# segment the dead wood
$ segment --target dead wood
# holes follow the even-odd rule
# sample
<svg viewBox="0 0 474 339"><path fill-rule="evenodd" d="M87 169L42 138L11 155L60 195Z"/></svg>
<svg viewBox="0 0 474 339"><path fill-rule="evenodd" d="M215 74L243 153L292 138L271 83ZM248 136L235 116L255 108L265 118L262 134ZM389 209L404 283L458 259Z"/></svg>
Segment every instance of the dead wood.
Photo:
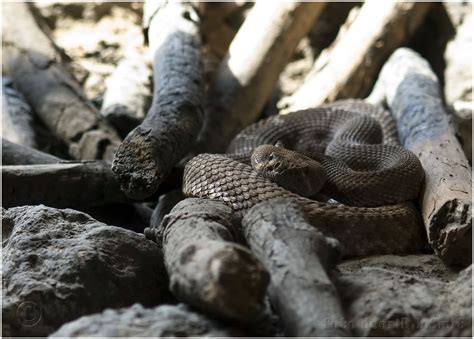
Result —
<svg viewBox="0 0 474 339"><path fill-rule="evenodd" d="M148 26L147 31L150 48L154 55L154 94L152 104L144 121L129 134L120 146L115 156L112 168L123 190L130 198L141 199L148 197L154 193L173 167L193 146L200 128L203 117L202 101L203 89L202 63L200 49L199 20L196 12L190 4L174 2L164 3L149 1L146 6L148 20L144 21Z"/></svg>
<svg viewBox="0 0 474 339"><path fill-rule="evenodd" d="M6 3L2 5L3 13L3 65L6 71L11 77L15 85L23 94L40 118L51 131L68 145L70 155L76 159L100 159L111 160L114 152L120 141L119 137L111 127L102 120L99 113L85 97L80 86L66 69L62 62L62 58L57 48L45 32L40 29L27 4L23 3Z"/></svg>
<svg viewBox="0 0 474 339"><path fill-rule="evenodd" d="M395 49L404 44L419 25L427 12L430 4L426 3L368 0L363 5L358 12L356 18L351 12L345 27L341 28L338 36L331 46L321 53L303 84L293 95L279 104L283 114L295 110L316 107L326 102L330 102L342 98L360 97L368 94L376 79L377 74L385 61Z"/></svg>
<svg viewBox="0 0 474 339"><path fill-rule="evenodd" d="M225 57L220 66L207 98L206 115L198 146L199 151L219 152L224 151L231 139L242 129L255 121L258 117L264 105L268 100L278 80L279 75L290 59L299 41L306 35L325 4L320 2L282 2L272 3L263 1L257 1L233 40Z"/></svg>
<svg viewBox="0 0 474 339"><path fill-rule="evenodd" d="M314 227L308 224L303 213L294 201L287 199L278 199L260 203L248 211L244 217L242 223L245 236L253 252L262 262L271 275L271 283L269 287L269 294L271 302L280 318L287 336L346 336L350 334L349 330L344 327L344 317L336 289L325 271L334 267L340 254L337 240L330 238L326 238Z"/></svg>
<svg viewBox="0 0 474 339"><path fill-rule="evenodd" d="M128 55L121 60L112 74L106 80L106 88L101 109L101 113L111 125L113 125L122 137L125 137L129 132L143 121L146 112L150 105L151 97L151 68L147 59L145 56L135 52Z"/></svg>
<svg viewBox="0 0 474 339"><path fill-rule="evenodd" d="M14 89L10 79L2 76L2 138L11 142L33 148L37 148L38 144L37 142L38 137L37 132L34 127L34 114L25 99L23 95Z"/></svg>
<svg viewBox="0 0 474 339"><path fill-rule="evenodd" d="M33 148L17 144L11 142L2 138L2 165L23 165L46 164L52 164L57 163L61 161L61 159L49 154L33 149Z"/></svg>
<svg viewBox="0 0 474 339"><path fill-rule="evenodd" d="M472 240L471 197L471 170L461 146L448 122L448 117L442 102L438 80L427 62L418 54L409 49L403 48L397 50L385 64L370 99L373 101L383 95L397 122L400 139L403 145L418 156L425 171L425 184L420 198L421 210L429 241L435 252L448 265L467 265L471 263Z"/></svg>
<svg viewBox="0 0 474 339"><path fill-rule="evenodd" d="M55 164L35 165L2 166L2 179L3 207L7 208L17 206L42 204L53 207L62 208L81 208L116 203L122 203L127 201L113 175L110 169L110 163L101 161L84 161L80 162L67 162Z"/></svg>
<svg viewBox="0 0 474 339"><path fill-rule="evenodd" d="M216 316L247 322L255 322L264 310L263 302L269 278L267 272L260 263L247 248L233 242L237 225L237 221L231 208L218 201L190 198L179 202L164 219L159 228L158 236L162 241L166 267L170 278L170 288L177 298L203 311L208 312Z"/></svg>

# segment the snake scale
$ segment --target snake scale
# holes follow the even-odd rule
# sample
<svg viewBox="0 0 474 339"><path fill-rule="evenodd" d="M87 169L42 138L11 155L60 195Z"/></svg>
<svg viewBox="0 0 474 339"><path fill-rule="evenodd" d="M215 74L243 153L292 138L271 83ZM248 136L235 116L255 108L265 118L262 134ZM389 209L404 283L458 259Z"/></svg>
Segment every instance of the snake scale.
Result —
<svg viewBox="0 0 474 339"><path fill-rule="evenodd" d="M294 112L287 115L276 115L262 120L241 131L230 144L226 154L200 154L191 159L184 169L183 190L186 195L220 200L232 207L234 211L241 213L262 201L274 198L290 197L295 199L305 212L310 222L327 227L345 227L348 232L359 227L374 229L384 227L419 224L419 214L409 200L416 198L424 178L424 172L418 159L414 154L398 145L395 123L388 112L359 100L352 99L337 102L317 108ZM285 161L300 161L298 153L308 155L322 163L329 179L323 187L330 194L335 194L338 201L345 204L332 204L303 197L282 187L258 172L250 165L253 152L255 157L266 158L267 167L277 147L272 147L257 154L261 145L274 145L279 143L288 149Z"/></svg>

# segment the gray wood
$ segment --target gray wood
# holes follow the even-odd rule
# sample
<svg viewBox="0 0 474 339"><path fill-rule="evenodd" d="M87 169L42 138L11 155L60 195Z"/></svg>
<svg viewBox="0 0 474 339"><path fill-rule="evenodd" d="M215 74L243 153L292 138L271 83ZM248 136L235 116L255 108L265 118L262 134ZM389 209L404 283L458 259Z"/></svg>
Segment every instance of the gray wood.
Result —
<svg viewBox="0 0 474 339"><path fill-rule="evenodd" d="M151 13L147 30L150 47L154 54L153 68L154 72L154 90L153 101L144 121L129 134L120 146L115 156L112 168L121 185L122 190L130 197L136 199L143 199L153 194L175 165L193 146L201 126L203 115L202 101L203 91L203 75L200 49L201 45L198 25L199 19L192 6L186 3L161 3L148 1L145 8L155 7L155 11Z"/></svg>
<svg viewBox="0 0 474 339"><path fill-rule="evenodd" d="M309 224L296 202L290 199L275 199L258 204L248 211L244 217L242 223L245 236L253 252L262 262L271 275L271 283L269 287L270 300L283 324L284 331L287 336L347 336L351 333L345 326L344 316L336 290L326 271L334 267L340 254L338 242L334 239L325 237L313 226Z"/></svg>
<svg viewBox="0 0 474 339"><path fill-rule="evenodd" d="M101 113L112 126L124 137L134 128L142 122L150 105L152 93L151 92L151 78L152 72L148 61L146 57L137 51L130 53L118 62L117 66L110 76L105 81L106 87L101 108Z"/></svg>
<svg viewBox="0 0 474 339"><path fill-rule="evenodd" d="M471 169L460 145L449 123L440 92L439 81L426 60L410 49L400 48L392 55L383 68L374 90L377 95L371 95L372 98L385 98L397 122L400 140L405 147L415 153L419 158L425 171L425 183L420 198L420 206L429 241L435 252L448 265L467 265L471 264L472 240L472 206Z"/></svg>
<svg viewBox="0 0 474 339"><path fill-rule="evenodd" d="M220 202L195 198L189 198L178 203L164 219L159 228L158 236L162 242L166 268L170 278L170 288L177 298L203 311L220 317L247 322L256 322L264 310L264 297L269 280L268 273L247 248L233 242L237 225L237 221L231 208Z"/></svg>
<svg viewBox="0 0 474 339"><path fill-rule="evenodd" d="M38 148L38 137L37 132L34 127L34 114L29 105L26 101L23 95L13 88L12 85L11 79L1 76L2 84L2 138L11 142L22 145L34 148Z"/></svg>
<svg viewBox="0 0 474 339"><path fill-rule="evenodd" d="M45 125L60 139L69 145L69 154L76 159L100 159L111 160L114 152L119 143L120 139L114 130L104 122L99 113L87 99L80 86L64 66L57 48L49 37L39 26L26 3L3 3L3 63L4 69L11 77L15 85L23 94Z"/></svg>
<svg viewBox="0 0 474 339"><path fill-rule="evenodd" d="M36 150L32 148L14 143L9 141L2 138L2 165L23 165L46 164L50 164L57 163L61 161L61 159L49 154Z"/></svg>
<svg viewBox="0 0 474 339"><path fill-rule="evenodd" d="M207 99L206 116L203 129L199 138L198 150L209 152L223 152L231 140L239 131L257 120L265 104L272 94L281 72L290 60L298 43L309 31L326 3L320 2L293 2L285 1L272 3L262 0L257 1L234 38L224 59L220 65L214 83L211 85Z"/></svg>
<svg viewBox="0 0 474 339"><path fill-rule="evenodd" d="M395 0L369 0L364 2L356 16L350 15L331 46L321 53L314 65L312 70L305 79L303 85L280 105L285 113L301 109L316 107L324 103L343 98L354 98L367 95L374 83L377 75L383 64L394 50L403 45L422 22L431 4L427 2L402 2Z"/></svg>
<svg viewBox="0 0 474 339"><path fill-rule="evenodd" d="M110 163L101 161L85 161L81 162L67 162L55 164L33 165L2 166L2 179L3 207L7 208L17 206L42 204L53 207L64 208L68 207L75 208L81 208L116 203L122 203L127 201L113 175L110 169Z"/></svg>

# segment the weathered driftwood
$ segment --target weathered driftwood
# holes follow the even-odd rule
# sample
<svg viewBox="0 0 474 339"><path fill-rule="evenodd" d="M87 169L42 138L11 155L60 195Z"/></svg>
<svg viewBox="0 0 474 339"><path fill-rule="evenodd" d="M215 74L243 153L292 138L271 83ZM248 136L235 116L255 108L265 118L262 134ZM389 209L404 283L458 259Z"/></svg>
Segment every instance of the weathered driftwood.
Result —
<svg viewBox="0 0 474 339"><path fill-rule="evenodd" d="M438 80L427 62L418 54L409 49L401 48L394 53L383 67L371 101L381 97L380 93L384 94L388 105L397 121L400 140L405 147L415 153L419 158L425 171L425 183L421 196L421 210L429 241L435 252L448 265L467 265L471 263L472 235L471 169L460 145L448 123L448 118L442 102Z"/></svg>
<svg viewBox="0 0 474 339"><path fill-rule="evenodd" d="M394 0L387 1L369 0L362 5L355 19L350 14L348 25L342 29L333 44L319 56L311 72L307 77L303 85L290 97L279 104L283 113L318 106L326 102L342 98L366 96L370 90L383 63L395 49L401 46L410 36L422 21L430 5L429 3L401 2Z"/></svg>
<svg viewBox="0 0 474 339"><path fill-rule="evenodd" d="M222 62L208 96L204 126L199 138L198 151L219 152L225 150L229 142L241 129L254 122L258 117L264 105L270 97L281 72L290 59L299 41L307 34L316 18L325 4L321 2L307 2L303 3L282 1L276 3L263 1L257 1L233 40L226 56Z"/></svg>
<svg viewBox="0 0 474 339"><path fill-rule="evenodd" d="M85 97L79 85L63 65L57 48L47 35L40 29L27 4L23 3L6 3L2 5L3 13L3 65L5 70L11 77L15 85L23 94L40 118L49 129L69 146L69 154L76 159L100 159L111 160L114 152L119 143L120 139L116 133L101 117L99 113Z"/></svg>
<svg viewBox="0 0 474 339"><path fill-rule="evenodd" d="M46 164L50 164L57 163L61 161L61 159L49 154L33 149L33 148L14 143L11 142L2 138L2 165L23 165Z"/></svg>
<svg viewBox="0 0 474 339"><path fill-rule="evenodd" d="M161 240L163 247L166 267L170 278L170 288L177 298L197 308L220 317L228 318L246 322L256 321L264 308L263 301L269 280L268 273L247 248L232 242L235 238L236 222L233 211L221 202L194 198L190 198L179 202L164 219L160 226Z"/></svg>
<svg viewBox="0 0 474 339"><path fill-rule="evenodd" d="M68 162L55 164L35 165L2 166L3 204L5 208L17 206L42 204L53 207L63 208L67 207L80 208L115 203L121 203L127 201L114 177L110 169L110 163L103 161L85 161L81 162Z"/></svg>
<svg viewBox="0 0 474 339"><path fill-rule="evenodd" d="M270 300L282 322L286 336L346 336L350 334L349 330L344 327L344 318L343 313L336 290L325 271L334 267L339 256L338 242L334 239L325 238L316 228L307 223L303 213L295 202L289 199L278 199L264 202L255 206L247 212L243 219L242 224L245 236L253 252L262 262L271 275L271 283L269 287Z"/></svg>
<svg viewBox="0 0 474 339"><path fill-rule="evenodd" d="M137 52L129 54L120 61L114 71L106 80L106 88L101 109L101 113L110 124L114 126L121 136L125 137L129 132L143 121L151 100L151 68L145 56Z"/></svg>
<svg viewBox="0 0 474 339"><path fill-rule="evenodd" d="M154 94L152 104L144 121L129 134L120 146L115 156L112 168L121 185L122 190L131 198L140 199L148 197L154 193L173 167L193 146L199 132L203 118L202 98L203 94L203 85L202 66L200 49L201 45L198 24L199 19L193 7L187 3L172 2L164 3L149 1L145 5L145 16L149 18L147 31L150 48L154 55Z"/></svg>
<svg viewBox="0 0 474 339"><path fill-rule="evenodd" d="M37 146L37 134L34 125L34 114L22 94L17 91L12 87L11 79L1 76L2 84L2 138L11 142L29 147L36 148Z"/></svg>

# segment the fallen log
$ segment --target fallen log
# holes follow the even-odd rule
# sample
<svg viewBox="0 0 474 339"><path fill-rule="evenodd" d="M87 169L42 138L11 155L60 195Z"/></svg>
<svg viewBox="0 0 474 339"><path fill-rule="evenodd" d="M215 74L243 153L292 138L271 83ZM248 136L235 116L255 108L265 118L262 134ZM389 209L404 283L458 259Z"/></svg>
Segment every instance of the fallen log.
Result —
<svg viewBox="0 0 474 339"><path fill-rule="evenodd" d="M37 148L37 133L34 127L34 114L25 99L23 95L14 89L10 79L2 76L2 138L11 142L29 147Z"/></svg>
<svg viewBox="0 0 474 339"><path fill-rule="evenodd" d="M254 122L258 117L264 105L271 95L280 73L289 61L299 41L306 35L325 4L316 2L312 3L286 2L271 3L263 1L257 1L233 40L225 57L220 66L207 98L206 115L203 128L200 135L197 149L201 152L220 152L224 151L231 139L243 128Z"/></svg>
<svg viewBox="0 0 474 339"><path fill-rule="evenodd" d="M4 3L3 8L3 65L5 70L11 77L15 85L23 94L45 125L60 139L69 145L69 154L76 159L98 159L111 160L120 140L117 134L106 122L102 120L99 113L85 97L80 86L63 65L57 48L47 34L41 30L30 10L28 4L22 3Z"/></svg>
<svg viewBox="0 0 474 339"><path fill-rule="evenodd" d="M143 199L153 194L174 166L193 146L201 126L203 115L202 101L203 91L203 83L202 66L200 49L201 45L198 25L199 21L198 16L193 7L187 3L170 2L164 3L149 1L145 3L145 22L150 48L154 55L154 94L152 104L144 121L127 136L116 152L112 168L125 194L133 199Z"/></svg>
<svg viewBox="0 0 474 339"><path fill-rule="evenodd" d="M114 71L106 80L106 88L101 109L101 113L110 124L114 126L121 136L125 137L129 132L143 121L146 111L149 107L151 98L151 69L145 56L135 52L128 55L120 61Z"/></svg>
<svg viewBox="0 0 474 339"><path fill-rule="evenodd" d="M402 145L416 154L419 158L425 171L425 183L420 198L421 211L429 242L438 256L448 265L467 265L471 263L472 235L471 169L461 147L448 121L448 117L442 102L438 80L427 62L418 54L407 48L401 48L394 53L384 66L374 89L375 95L371 95L371 101L383 94L396 120Z"/></svg>
<svg viewBox="0 0 474 339"><path fill-rule="evenodd" d="M362 5L355 19L349 14L347 26L341 29L340 33L331 46L318 57L311 72L306 78L303 85L291 96L279 103L279 107L282 113L313 107L342 98L360 97L368 94L382 65L394 50L402 45L411 35L422 21L429 8L430 3L402 2L394 0L387 1L369 0Z"/></svg>
<svg viewBox="0 0 474 339"><path fill-rule="evenodd" d="M110 163L101 161L84 161L80 162L67 162L55 164L35 165L2 166L2 179L3 207L7 208L17 206L42 204L53 207L62 208L82 208L113 203L122 203L127 201L113 175L110 169Z"/></svg>
<svg viewBox="0 0 474 339"><path fill-rule="evenodd" d="M232 209L220 202L195 198L189 198L178 203L162 222L157 233L157 242L162 243L165 260L165 265L170 278L170 288L177 298L201 310L212 314L216 316L246 322L253 322L258 320L264 309L263 302L269 278L267 272L247 248L232 242L235 238L237 223Z"/></svg>
<svg viewBox="0 0 474 339"><path fill-rule="evenodd" d="M314 227L307 223L305 216L296 203L289 199L275 199L258 204L248 211L242 221L244 233L252 251L262 262L266 269L270 272L271 280L269 291L270 300L283 324L285 335L290 336L322 336L326 337L337 336L347 336L351 334L344 324L344 316L336 290L326 272L334 267L340 255L336 239L326 238Z"/></svg>
<svg viewBox="0 0 474 339"><path fill-rule="evenodd" d="M61 159L54 156L34 149L29 147L13 143L9 141L2 138L2 165L24 165L47 164L52 164L57 163L61 161Z"/></svg>

